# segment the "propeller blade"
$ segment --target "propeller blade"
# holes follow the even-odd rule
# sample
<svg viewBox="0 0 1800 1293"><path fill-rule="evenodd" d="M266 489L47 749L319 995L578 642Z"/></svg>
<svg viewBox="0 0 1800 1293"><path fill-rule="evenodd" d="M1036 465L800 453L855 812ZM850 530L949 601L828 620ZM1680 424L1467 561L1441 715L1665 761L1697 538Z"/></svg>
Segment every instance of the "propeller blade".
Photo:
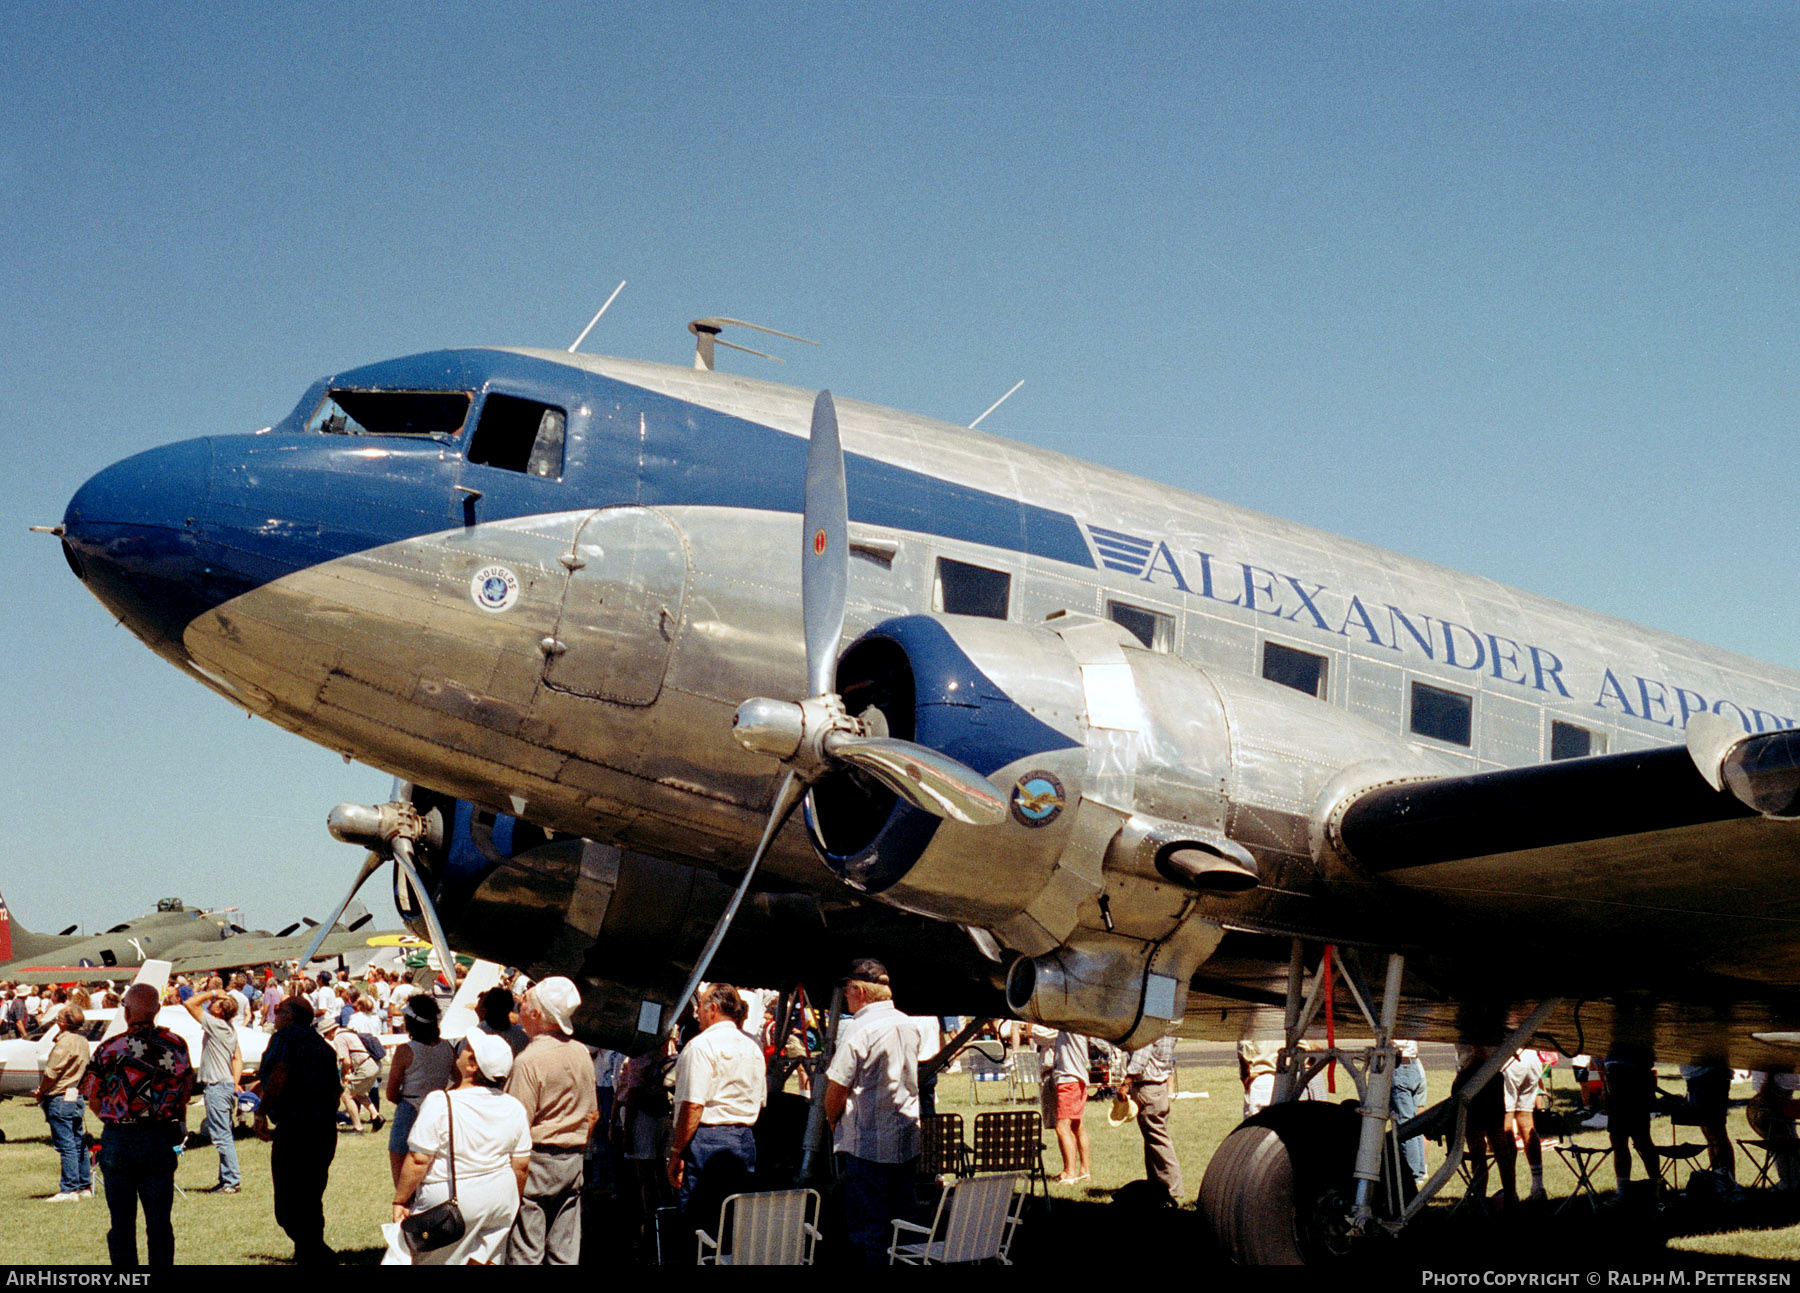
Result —
<svg viewBox="0 0 1800 1293"><path fill-rule="evenodd" d="M316 926L313 937L299 960L301 967L310 961L367 879L379 868L383 860L377 852L369 851L351 886L328 920Z"/></svg>
<svg viewBox="0 0 1800 1293"><path fill-rule="evenodd" d="M435 905L414 864L412 842L402 835L390 843L394 860L404 873L418 901L447 979L453 988L458 978L454 954L443 930ZM375 866L380 864L376 854L370 853Z"/></svg>
<svg viewBox="0 0 1800 1293"><path fill-rule="evenodd" d="M973 825L998 825L1007 814L1006 798L989 780L959 762L925 746L899 739L834 733L825 737L824 748L828 755L868 773L912 805L934 815Z"/></svg>
<svg viewBox="0 0 1800 1293"><path fill-rule="evenodd" d="M833 692L838 648L844 625L848 567L847 526L847 497L844 462L833 399L829 391L821 391L816 398L807 453L803 529L802 592L806 653L810 695L817 696Z"/></svg>
<svg viewBox="0 0 1800 1293"><path fill-rule="evenodd" d="M295 922L277 931L274 937L279 938L284 938L291 935L301 928L301 922Z"/></svg>
<svg viewBox="0 0 1800 1293"><path fill-rule="evenodd" d="M682 1014L702 981L737 912L761 861L773 840L799 803L805 787L798 775L790 769L784 775L771 814L760 841L729 904L718 920L681 993L664 1021L665 1032L673 1032Z"/></svg>

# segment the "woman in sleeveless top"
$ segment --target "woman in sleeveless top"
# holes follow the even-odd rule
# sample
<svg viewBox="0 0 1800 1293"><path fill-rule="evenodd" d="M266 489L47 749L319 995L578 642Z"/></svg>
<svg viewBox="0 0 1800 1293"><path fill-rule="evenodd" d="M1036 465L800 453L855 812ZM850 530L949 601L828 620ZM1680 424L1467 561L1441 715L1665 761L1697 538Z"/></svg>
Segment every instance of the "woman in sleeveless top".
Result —
<svg viewBox="0 0 1800 1293"><path fill-rule="evenodd" d="M426 1094L449 1087L454 1082L454 1047L439 1035L440 1012L436 1000L422 993L407 999L401 1018L410 1041L396 1046L385 1092L395 1110L389 1133L389 1149L392 1177L397 1184L407 1152L407 1141Z"/></svg>

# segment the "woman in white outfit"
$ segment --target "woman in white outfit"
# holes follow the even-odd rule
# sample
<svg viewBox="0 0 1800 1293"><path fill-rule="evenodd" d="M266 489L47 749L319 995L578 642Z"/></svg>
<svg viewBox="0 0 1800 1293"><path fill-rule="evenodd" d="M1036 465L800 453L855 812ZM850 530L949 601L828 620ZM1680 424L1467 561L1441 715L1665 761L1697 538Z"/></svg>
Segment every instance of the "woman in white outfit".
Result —
<svg viewBox="0 0 1800 1293"><path fill-rule="evenodd" d="M457 1082L449 1091L434 1091L424 1097L408 1139L408 1152L396 1186L394 1222L448 1200L451 1194L451 1146L454 1141L455 1192L466 1229L460 1242L413 1256L414 1264L490 1263L499 1258L516 1215L531 1156L530 1123L524 1105L501 1089L513 1063L512 1050L503 1039L473 1031L455 1062Z"/></svg>

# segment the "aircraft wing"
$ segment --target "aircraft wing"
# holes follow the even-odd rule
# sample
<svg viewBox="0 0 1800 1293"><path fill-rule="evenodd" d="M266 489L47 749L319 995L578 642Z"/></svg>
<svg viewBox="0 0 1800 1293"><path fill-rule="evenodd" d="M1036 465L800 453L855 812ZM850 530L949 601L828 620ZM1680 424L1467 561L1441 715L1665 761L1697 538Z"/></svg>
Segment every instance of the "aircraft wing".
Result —
<svg viewBox="0 0 1800 1293"><path fill-rule="evenodd" d="M18 983L46 985L92 982L102 980L123 981L137 970L137 965L94 965L84 966L74 965L32 964L8 968L4 976L7 980Z"/></svg>
<svg viewBox="0 0 1800 1293"><path fill-rule="evenodd" d="M193 952L173 955L171 959L175 973L184 974L206 973L295 959L304 952L312 936L309 932L283 937L250 935L234 937ZM365 952L382 944L375 941L382 936L374 931L364 932L334 932L326 937L316 955L321 958Z"/></svg>
<svg viewBox="0 0 1800 1293"><path fill-rule="evenodd" d="M1364 792L1334 814L1328 829L1335 848L1357 874L1401 901L1415 927L1458 938L1525 937L1547 962L1582 958L1591 983L1597 968L1659 963L1678 966L1691 980L1709 975L1789 989L1800 976L1800 731L1782 731L1729 740L1602 756L1466 776L1383 786Z"/></svg>

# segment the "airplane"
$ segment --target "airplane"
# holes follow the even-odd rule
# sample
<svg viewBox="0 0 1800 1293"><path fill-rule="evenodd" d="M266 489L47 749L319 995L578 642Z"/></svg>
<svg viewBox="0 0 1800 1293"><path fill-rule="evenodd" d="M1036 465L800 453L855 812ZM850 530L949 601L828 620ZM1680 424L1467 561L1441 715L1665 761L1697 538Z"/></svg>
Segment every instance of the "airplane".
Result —
<svg viewBox="0 0 1800 1293"><path fill-rule="evenodd" d="M178 974L207 973L295 959L312 943L311 935L294 933L304 925L318 926L308 919L276 933L247 930L231 921L231 913L190 908L176 897L159 900L154 912L119 924L96 936L72 935L72 928L57 935L37 934L18 923L0 897L0 982L51 984L120 977L153 959L168 960ZM333 926L313 955L350 956L369 951L376 932L360 933L374 918L361 904Z"/></svg>
<svg viewBox="0 0 1800 1293"><path fill-rule="evenodd" d="M369 850L350 892L389 862L398 911L418 936L580 984L582 1038L623 1048L660 1036L699 978L806 988L821 1001L852 955L881 957L908 1012L1021 1017L1135 1047L1162 1035L1284 1037L1276 1104L1232 1133L1211 1161L1199 1203L1228 1255L1247 1262L1329 1257L1368 1234L1401 1229L1453 1174L1458 1148L1421 1192L1394 1177L1390 1099L1395 1036L1499 1044L1470 1090L1535 1035L1568 1050L1784 1066L1800 1041L1800 673L965 427L726 373L545 348L440 349L320 378L272 427L155 447L102 470L77 490L56 533L73 574L153 652L238 707L398 778L393 802L333 809L332 834ZM1360 1102L1338 1106L1292 1099L1331 1058L1352 1074ZM1299 1042L1341 1019L1374 1043L1304 1052ZM1467 1089L1425 1117L1462 1120Z"/></svg>

